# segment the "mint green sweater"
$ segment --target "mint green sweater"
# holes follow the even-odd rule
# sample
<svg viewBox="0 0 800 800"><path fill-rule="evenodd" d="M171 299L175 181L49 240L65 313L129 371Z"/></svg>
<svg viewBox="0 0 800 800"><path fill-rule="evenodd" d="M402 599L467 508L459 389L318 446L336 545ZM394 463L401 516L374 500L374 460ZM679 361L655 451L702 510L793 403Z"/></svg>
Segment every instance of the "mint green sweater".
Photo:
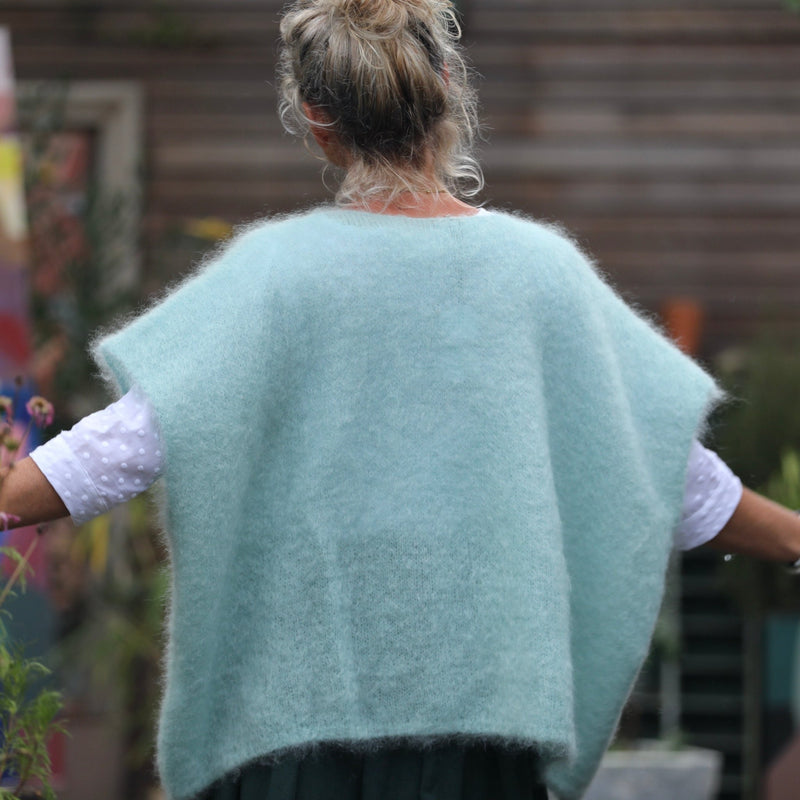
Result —
<svg viewBox="0 0 800 800"><path fill-rule="evenodd" d="M171 798L188 798L231 769L259 757L333 741L368 749L388 740L484 739L537 750L549 786L566 799L579 797L596 768L648 646L660 600L673 527L680 512L689 446L717 392L710 378L619 299L570 240L551 226L496 212L475 217L416 219L325 208L252 226L157 306L98 343L97 358L123 392L135 383L149 395L161 422L166 446L166 518L173 572L166 685L158 740L160 773Z"/></svg>

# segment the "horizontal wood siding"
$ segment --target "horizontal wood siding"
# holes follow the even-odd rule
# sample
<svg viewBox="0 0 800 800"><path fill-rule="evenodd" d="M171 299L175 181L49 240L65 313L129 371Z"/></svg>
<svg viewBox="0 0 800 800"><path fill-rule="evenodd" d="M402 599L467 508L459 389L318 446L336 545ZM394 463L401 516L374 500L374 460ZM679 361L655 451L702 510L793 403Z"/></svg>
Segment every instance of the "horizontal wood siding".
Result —
<svg viewBox="0 0 800 800"><path fill-rule="evenodd" d="M769 0L464 0L466 40L479 77L487 140L483 148L489 204L564 222L626 294L653 311L669 296L691 294L707 309L706 354L748 339L769 324L800 335L800 137L800 16ZM5 0L0 8L0 23L11 27L17 72L23 79L131 79L143 82L146 100L146 228L152 264L165 232L186 218L216 216L232 221L298 208L327 196L319 180L320 167L300 145L282 132L275 113L275 43L281 2L270 0L175 0L161 5L121 0L75 3L40 0Z"/></svg>
<svg viewBox="0 0 800 800"><path fill-rule="evenodd" d="M486 131L483 153L487 182L484 198L491 206L520 209L538 218L561 221L631 300L654 312L670 296L691 295L706 307L705 355L710 356L728 345L744 342L769 325L800 338L800 20L777 0L463 0L466 41L479 78ZM144 87L146 116L145 179L146 285L151 286L185 270L193 253L171 249L170 231L189 219L213 215L234 222L298 208L329 196L320 182L320 164L281 130L276 116L275 65L279 0L174 0L161 4L120 0L1 0L0 25L11 27L17 76L26 80L137 80ZM698 740L728 749L724 798L741 797L737 755L742 742L736 689L721 708L704 708L702 698L687 706L698 726L701 716L732 714L727 738L698 732Z"/></svg>
<svg viewBox="0 0 800 800"><path fill-rule="evenodd" d="M507 2L472 3L468 32L476 43L473 52L482 78L482 96L491 130L486 156L487 194L493 203L522 207L534 214L564 221L629 297L656 311L668 296L688 294L702 300L707 316L705 350L709 355L732 343L745 341L768 325L800 336L800 137L800 16L785 11L778 2L663 2L527 3Z"/></svg>

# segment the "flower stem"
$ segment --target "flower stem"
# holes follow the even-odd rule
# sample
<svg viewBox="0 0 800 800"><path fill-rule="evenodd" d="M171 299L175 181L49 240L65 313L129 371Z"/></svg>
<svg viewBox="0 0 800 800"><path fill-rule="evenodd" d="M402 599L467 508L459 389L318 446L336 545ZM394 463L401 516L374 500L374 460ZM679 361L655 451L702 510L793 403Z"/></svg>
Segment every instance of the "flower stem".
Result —
<svg viewBox="0 0 800 800"><path fill-rule="evenodd" d="M33 424L33 419L29 419L27 427L23 435L20 440L19 445L16 451L16 458L13 460L19 460L23 457L25 452L24 450L32 428Z"/></svg>
<svg viewBox="0 0 800 800"><path fill-rule="evenodd" d="M28 567L29 560L36 545L38 538L36 536L31 542L23 558L17 565L14 571L0 594L0 606L1 608L10 592L24 570Z"/></svg>

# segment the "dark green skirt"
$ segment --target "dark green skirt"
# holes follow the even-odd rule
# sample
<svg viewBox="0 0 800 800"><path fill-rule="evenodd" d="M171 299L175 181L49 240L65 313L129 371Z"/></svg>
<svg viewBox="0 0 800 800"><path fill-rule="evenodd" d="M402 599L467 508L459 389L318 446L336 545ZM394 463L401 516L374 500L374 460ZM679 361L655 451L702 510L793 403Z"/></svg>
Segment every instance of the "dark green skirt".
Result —
<svg viewBox="0 0 800 800"><path fill-rule="evenodd" d="M402 746L381 749L366 754L333 747L321 748L301 757L288 757L273 764L251 764L224 779L199 796L197 800L547 800L547 793L537 774L537 759L532 753L511 751L495 746L448 744L422 749Z"/></svg>

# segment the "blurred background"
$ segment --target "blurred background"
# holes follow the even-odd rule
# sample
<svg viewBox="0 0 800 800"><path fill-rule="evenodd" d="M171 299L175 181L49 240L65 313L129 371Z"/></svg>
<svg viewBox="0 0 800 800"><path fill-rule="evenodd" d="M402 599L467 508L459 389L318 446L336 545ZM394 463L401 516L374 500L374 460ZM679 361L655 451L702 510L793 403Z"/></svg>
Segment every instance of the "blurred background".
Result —
<svg viewBox="0 0 800 800"><path fill-rule="evenodd" d="M800 3L792 0L462 0L458 5L482 100L486 205L562 223L628 300L655 317L731 391L732 400L716 416L707 437L747 484L795 508L800 506ZM320 178L321 164L282 130L276 115L275 69L279 0L0 0L0 373L7 390L42 393L56 404L55 432L108 402L85 353L96 329L139 307L197 265L237 224L331 199ZM9 634L47 662L64 697L69 738L55 736L50 746L59 798L140 800L158 794L152 767L153 716L157 703L167 556L145 499L76 531L66 522L54 525L38 546L29 590L14 601ZM692 551L677 558L653 651L623 718L620 743L659 738L671 748L692 744L722 753L719 800L800 797L800 584L774 567ZM33 533L10 535L9 543L22 548ZM8 388L17 374L25 375L24 388Z"/></svg>

